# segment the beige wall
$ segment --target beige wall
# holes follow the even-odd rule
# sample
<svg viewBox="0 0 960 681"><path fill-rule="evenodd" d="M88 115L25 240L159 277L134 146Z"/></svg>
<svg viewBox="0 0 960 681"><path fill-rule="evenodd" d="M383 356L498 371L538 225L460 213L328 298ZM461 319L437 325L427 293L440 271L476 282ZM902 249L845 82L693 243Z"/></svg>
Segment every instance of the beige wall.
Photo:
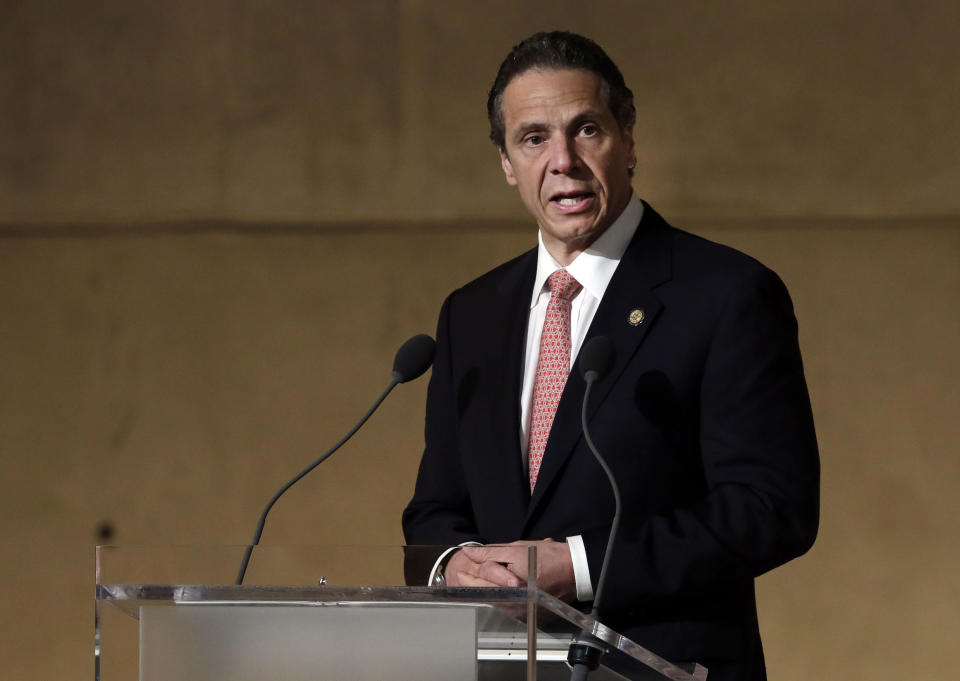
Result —
<svg viewBox="0 0 960 681"><path fill-rule="evenodd" d="M37 0L6 4L0 16L3 106L0 110L0 219L7 221L131 221L193 219L295 220L485 218L508 219L518 216L517 200L502 188L493 150L485 138L485 93L508 46L543 26L577 28L597 38L621 65L639 100L638 135L643 153L637 184L668 213L708 217L952 215L960 211L960 193L952 191L959 152L956 27L960 10L955 2L789 0L784 2L598 2L585 11L580 2L296 2L151 2L135 0L65 3Z"/></svg>
<svg viewBox="0 0 960 681"><path fill-rule="evenodd" d="M771 679L936 677L949 671L953 639L960 632L957 518L960 258L960 124L957 119L960 49L953 35L960 15L955 2L713 2L530 3L218 2L6 3L0 13L0 424L2 541L0 645L9 677L29 680L92 675L92 550L101 521L115 525L117 543L243 543L267 495L348 427L382 388L398 342L433 327L439 303L451 288L533 243L518 199L505 186L485 133L484 96L499 60L512 43L538 28L573 27L598 39L619 63L638 97L639 191L677 225L744 249L781 272L794 297L823 458L823 519L820 540L809 555L759 580L760 606ZM398 393L351 444L277 506L266 533L271 543L400 543L399 514L410 492L421 441L423 380Z"/></svg>

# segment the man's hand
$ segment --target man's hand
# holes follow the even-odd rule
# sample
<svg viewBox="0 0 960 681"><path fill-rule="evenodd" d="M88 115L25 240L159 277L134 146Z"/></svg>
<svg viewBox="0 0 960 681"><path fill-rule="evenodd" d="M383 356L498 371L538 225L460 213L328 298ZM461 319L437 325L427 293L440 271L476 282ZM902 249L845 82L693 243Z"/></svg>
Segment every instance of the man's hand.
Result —
<svg viewBox="0 0 960 681"><path fill-rule="evenodd" d="M527 583L527 548L534 545L537 549L537 584L540 589L568 603L576 598L576 583L569 548L565 542L555 542L551 538L539 541L519 541L504 545L468 546L459 549L447 564L445 572L447 586L491 586L518 587Z"/></svg>

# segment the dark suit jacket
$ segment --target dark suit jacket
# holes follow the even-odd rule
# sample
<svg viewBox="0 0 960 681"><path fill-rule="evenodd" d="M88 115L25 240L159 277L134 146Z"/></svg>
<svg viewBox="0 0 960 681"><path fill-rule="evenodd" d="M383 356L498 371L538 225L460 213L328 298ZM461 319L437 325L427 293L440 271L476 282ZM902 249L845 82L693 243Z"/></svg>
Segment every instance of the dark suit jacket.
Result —
<svg viewBox="0 0 960 681"><path fill-rule="evenodd" d="M753 586L754 577L808 550L818 526L819 459L792 307L786 288L774 273L744 254L672 228L648 204L640 225L602 299L586 338L606 334L614 343L617 358L610 374L593 388L589 407L591 435L620 483L623 507L620 534L609 570L602 621L666 658L733 668L730 678L764 678ZM537 255L533 249L452 293L442 307L437 334L438 348L427 397L426 445L413 498L402 516L407 544L453 545L469 540L492 543L583 535L593 583L599 575L614 506L608 480L583 441L579 413L586 385L576 368L570 375L557 410L535 491L531 497L519 442L521 363ZM631 311L640 309L645 317L636 327L627 321Z"/></svg>

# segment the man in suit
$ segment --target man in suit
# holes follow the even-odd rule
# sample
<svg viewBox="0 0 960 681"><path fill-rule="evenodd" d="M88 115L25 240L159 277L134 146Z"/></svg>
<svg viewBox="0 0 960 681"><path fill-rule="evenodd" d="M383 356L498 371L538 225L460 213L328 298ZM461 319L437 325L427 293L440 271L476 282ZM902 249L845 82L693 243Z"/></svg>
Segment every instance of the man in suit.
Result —
<svg viewBox="0 0 960 681"><path fill-rule="evenodd" d="M594 42L574 34L556 32L532 36L514 48L502 65L487 102L493 140L499 148L503 172L539 226L539 246L450 294L440 313L437 353L427 398L425 448L414 495L402 518L407 544L451 546L430 572L431 581L466 586L521 585L525 578L525 546L538 545L538 586L562 599L587 607L596 588L615 505L607 478L583 440L579 416L586 383L572 367L581 344L593 336L607 335L615 347L615 365L592 393L589 408L591 434L621 487L623 509L620 530L611 560L601 620L672 661L697 661L710 668L710 679L765 679L754 594L754 577L808 550L818 525L819 460L791 301L776 274L741 253L672 228L649 205L634 197L630 181L635 163L633 98L616 66Z"/></svg>

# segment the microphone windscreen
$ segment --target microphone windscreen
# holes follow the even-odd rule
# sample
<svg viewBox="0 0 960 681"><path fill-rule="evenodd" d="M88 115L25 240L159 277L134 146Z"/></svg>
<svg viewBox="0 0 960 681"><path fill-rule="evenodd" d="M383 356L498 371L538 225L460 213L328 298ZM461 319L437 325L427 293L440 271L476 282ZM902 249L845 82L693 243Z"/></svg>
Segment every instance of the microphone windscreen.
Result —
<svg viewBox="0 0 960 681"><path fill-rule="evenodd" d="M395 357L393 368L393 378L399 382L404 383L419 377L431 366L434 358L436 344L433 338L425 334L420 334L411 338L400 347Z"/></svg>
<svg viewBox="0 0 960 681"><path fill-rule="evenodd" d="M581 375L586 378L588 372L595 372L596 376L595 380L601 380L610 370L614 362L615 350L612 342L607 336L596 336L589 339L583 346L579 354L579 363Z"/></svg>

